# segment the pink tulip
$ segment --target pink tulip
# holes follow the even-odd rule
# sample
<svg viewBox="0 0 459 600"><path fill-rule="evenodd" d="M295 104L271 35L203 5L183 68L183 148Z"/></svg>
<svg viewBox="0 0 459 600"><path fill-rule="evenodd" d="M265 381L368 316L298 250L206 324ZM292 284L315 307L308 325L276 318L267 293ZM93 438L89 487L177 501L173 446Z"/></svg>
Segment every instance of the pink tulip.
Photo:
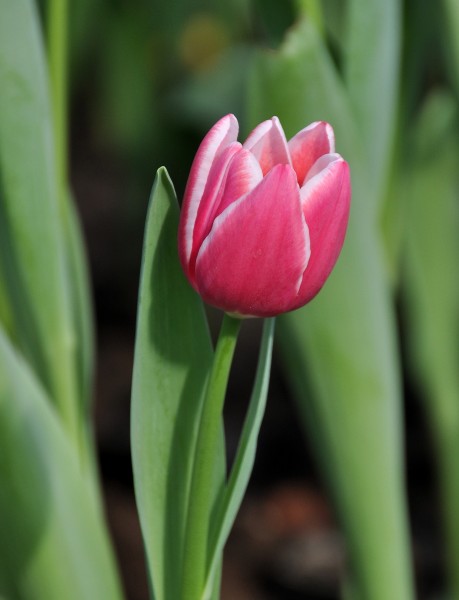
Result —
<svg viewBox="0 0 459 600"><path fill-rule="evenodd" d="M234 115L227 115L215 124L201 143L191 169L185 193L179 228L179 255L185 273L194 288L206 302L234 315L268 317L299 308L311 300L323 286L337 260L343 244L349 215L351 191L349 165L334 150L333 128L325 122L315 122L299 132L288 143L277 116L258 125L242 145L237 141L238 123Z"/></svg>

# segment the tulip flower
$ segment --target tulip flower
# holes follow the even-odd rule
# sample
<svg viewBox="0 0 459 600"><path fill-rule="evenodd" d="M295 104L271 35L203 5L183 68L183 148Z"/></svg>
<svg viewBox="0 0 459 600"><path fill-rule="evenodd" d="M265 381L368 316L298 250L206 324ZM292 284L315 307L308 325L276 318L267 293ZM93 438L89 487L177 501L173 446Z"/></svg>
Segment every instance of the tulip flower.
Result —
<svg viewBox="0 0 459 600"><path fill-rule="evenodd" d="M299 308L311 300L323 286L338 258L343 244L349 216L351 190L349 167L340 155L335 153L333 128L326 122L314 122L287 141L277 116L258 125L243 144L237 141L238 121L231 113L218 121L204 138L193 162L184 197L179 228L179 256L184 271L191 284L206 302L234 315L268 317Z"/></svg>

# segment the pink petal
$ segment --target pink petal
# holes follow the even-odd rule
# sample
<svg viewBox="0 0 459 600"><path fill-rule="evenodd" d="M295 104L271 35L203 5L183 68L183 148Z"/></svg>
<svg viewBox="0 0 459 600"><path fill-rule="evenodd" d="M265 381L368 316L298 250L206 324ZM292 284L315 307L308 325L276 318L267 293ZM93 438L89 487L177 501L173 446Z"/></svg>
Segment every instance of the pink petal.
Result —
<svg viewBox="0 0 459 600"><path fill-rule="evenodd" d="M222 213L229 205L252 190L260 183L263 178L263 174L260 165L251 152L242 148L232 159L228 169L223 196L218 206L215 217Z"/></svg>
<svg viewBox="0 0 459 600"><path fill-rule="evenodd" d="M233 142L222 151L215 159L210 170L205 188L198 206L192 237L192 244L191 253L188 260L189 277L193 280L194 274L194 265L198 251L203 241L210 231L216 211L221 201L223 194L229 166L233 158L242 148L240 142Z"/></svg>
<svg viewBox="0 0 459 600"><path fill-rule="evenodd" d="M189 260L192 252L193 234L199 204L204 191L213 162L228 145L237 140L238 130L238 122L234 115L229 114L218 121L207 134L200 145L192 165L185 192L183 203L178 236L179 240L179 253L183 268L187 273Z"/></svg>
<svg viewBox="0 0 459 600"><path fill-rule="evenodd" d="M339 154L335 153L329 153L331 154L326 154L319 157L309 170L301 188L307 190L306 184L317 175L325 176L324 171L334 162L342 160L342 158ZM302 192L304 198L306 198L306 192Z"/></svg>
<svg viewBox="0 0 459 600"><path fill-rule="evenodd" d="M321 289L338 259L343 244L348 222L350 208L351 188L349 166L338 154L332 154L318 160L326 166L309 179L300 191L302 205L305 219L309 229L311 249L311 256L307 267L305 271L299 292L299 307L311 300Z"/></svg>
<svg viewBox="0 0 459 600"><path fill-rule="evenodd" d="M310 169L319 157L325 154L333 153L335 149L334 134L332 126L325 122L315 122L310 125L295 135L288 143L292 164L297 175L298 183L302 185Z"/></svg>
<svg viewBox="0 0 459 600"><path fill-rule="evenodd" d="M270 120L264 121L253 130L243 145L244 148L251 151L258 161L265 176L275 164L291 164L289 151L285 135L281 125L277 117L274 117Z"/></svg>
<svg viewBox="0 0 459 600"><path fill-rule="evenodd" d="M193 235L193 244L188 266L190 279L194 282L195 263L198 252L204 240L210 232L215 219L227 206L253 189L263 178L260 166L252 154L242 148L240 142L234 142L224 149L213 163L202 199L199 205Z"/></svg>
<svg viewBox="0 0 459 600"><path fill-rule="evenodd" d="M211 232L202 245L196 261L196 281L198 290L205 301L229 312L250 316L271 316L290 309L296 302L298 289L309 258L309 237L307 227L302 213L296 176L292 168L286 165L278 165L272 169L256 188L232 204L215 219Z"/></svg>

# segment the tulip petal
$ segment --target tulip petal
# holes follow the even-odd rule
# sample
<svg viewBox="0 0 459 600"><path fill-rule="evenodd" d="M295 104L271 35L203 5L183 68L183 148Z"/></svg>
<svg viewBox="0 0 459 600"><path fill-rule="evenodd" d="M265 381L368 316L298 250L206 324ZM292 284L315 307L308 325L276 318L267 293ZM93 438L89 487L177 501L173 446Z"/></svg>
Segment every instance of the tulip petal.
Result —
<svg viewBox="0 0 459 600"><path fill-rule="evenodd" d="M305 219L308 225L310 235L311 253L310 259L304 274L299 293L300 306L310 300L319 292L337 261L343 244L349 216L351 192L349 165L337 154L331 154L320 158L310 171L313 173L320 168L313 176L309 178L300 191L301 200Z"/></svg>
<svg viewBox="0 0 459 600"><path fill-rule="evenodd" d="M215 220L211 231L200 249L196 262L196 279L197 287L204 300L229 312L249 316L272 316L291 309L296 304L298 290L309 259L309 234L300 204L299 189L294 171L290 165L276 165L255 189L226 208Z"/></svg>
<svg viewBox="0 0 459 600"><path fill-rule="evenodd" d="M320 156L334 152L335 148L334 133L332 127L328 123L320 121L313 123L299 132L288 142L288 146L290 153L293 167L297 175L298 183L302 185L310 169Z"/></svg>
<svg viewBox="0 0 459 600"><path fill-rule="evenodd" d="M208 234L211 228L214 216L219 205L224 191L229 166L233 158L241 149L241 144L238 142L233 142L222 151L216 158L213 163L208 176L206 185L198 206L192 237L192 244L191 253L188 260L188 267L190 272L190 276L193 277L195 260L200 247L203 241Z"/></svg>
<svg viewBox="0 0 459 600"><path fill-rule="evenodd" d="M179 253L183 268L187 272L193 244L193 234L200 201L204 192L211 168L215 160L227 146L236 141L239 127L235 115L229 114L218 121L207 134L200 145L192 165L185 192L179 229Z"/></svg>
<svg viewBox="0 0 459 600"><path fill-rule="evenodd" d="M263 174L260 166L258 162L251 152L242 148L232 159L228 167L228 171L226 179L224 192L214 216L215 217L222 213L229 205L252 190L260 183L263 178Z"/></svg>
<svg viewBox="0 0 459 600"><path fill-rule="evenodd" d="M263 178L260 166L253 155L249 151L242 149L240 142L235 142L226 147L214 162L211 169L203 196L199 205L194 229L192 250L188 265L190 278L194 280L195 263L198 251L211 229L215 218L230 204L253 189Z"/></svg>
<svg viewBox="0 0 459 600"><path fill-rule="evenodd" d="M309 170L301 188L301 189L306 188L306 184L315 177L320 174L323 176L327 175L324 172L332 163L343 160L339 154L335 153L331 153L320 156L315 162ZM305 191L301 193L303 198L306 199L307 195Z"/></svg>
<svg viewBox="0 0 459 600"><path fill-rule="evenodd" d="M271 119L263 122L254 129L243 145L245 149L250 150L258 161L262 169L263 175L265 175L277 164L291 164L289 150L284 132L279 120L276 116Z"/></svg>

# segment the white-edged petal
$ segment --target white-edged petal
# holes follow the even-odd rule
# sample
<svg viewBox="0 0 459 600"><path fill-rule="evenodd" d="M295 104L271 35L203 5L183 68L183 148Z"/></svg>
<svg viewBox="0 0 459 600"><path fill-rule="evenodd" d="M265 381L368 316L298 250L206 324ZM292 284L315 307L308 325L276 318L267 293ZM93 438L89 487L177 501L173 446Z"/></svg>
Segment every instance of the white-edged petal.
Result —
<svg viewBox="0 0 459 600"><path fill-rule="evenodd" d="M258 161L262 169L264 176L277 164L287 164L291 165L291 160L287 141L281 124L277 116L271 119L263 122L254 129L242 146L246 149L250 150Z"/></svg>
<svg viewBox="0 0 459 600"><path fill-rule="evenodd" d="M229 114L218 121L207 134L201 143L192 165L185 192L179 231L179 247L182 263L185 269L192 253L193 233L199 205L206 186L210 171L214 162L225 148L237 140L239 126L235 115Z"/></svg>

